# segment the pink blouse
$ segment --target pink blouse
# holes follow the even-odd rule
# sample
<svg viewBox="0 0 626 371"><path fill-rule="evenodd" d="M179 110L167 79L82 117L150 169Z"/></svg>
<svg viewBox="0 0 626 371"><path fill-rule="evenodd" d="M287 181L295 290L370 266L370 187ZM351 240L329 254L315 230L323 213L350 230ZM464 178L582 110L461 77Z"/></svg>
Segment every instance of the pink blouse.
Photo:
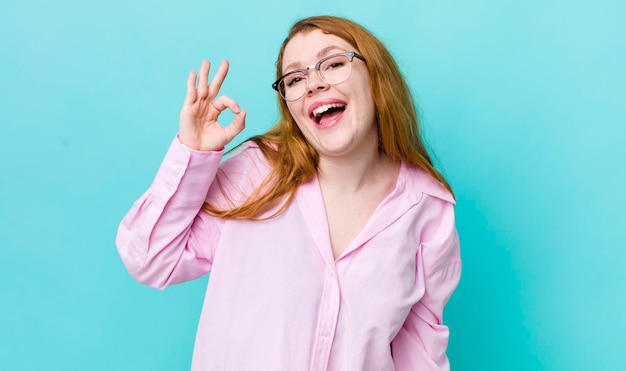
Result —
<svg viewBox="0 0 626 371"><path fill-rule="evenodd" d="M269 164L255 144L247 143L221 164L223 152L199 152L187 148L175 138L152 185L122 220L116 241L121 257L130 273L140 282L160 289L211 273L195 342L192 370L340 370L394 370L405 371L450 370L446 352L449 330L442 322L444 306L459 282L461 270L459 243L455 227L453 198L445 188L422 170L402 164L395 189L381 202L365 226L338 259L333 258L323 200L317 177L300 186L293 202L276 218L264 221L225 220L211 216L200 210L205 200L224 206L228 206L215 179L219 178L233 202L241 202L268 174Z"/></svg>

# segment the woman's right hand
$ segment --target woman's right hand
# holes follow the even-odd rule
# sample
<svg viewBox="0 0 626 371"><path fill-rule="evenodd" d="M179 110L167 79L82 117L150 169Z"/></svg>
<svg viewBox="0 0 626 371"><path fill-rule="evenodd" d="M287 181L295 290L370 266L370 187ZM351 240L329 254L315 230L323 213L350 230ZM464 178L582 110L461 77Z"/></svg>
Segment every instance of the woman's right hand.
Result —
<svg viewBox="0 0 626 371"><path fill-rule="evenodd" d="M180 126L178 135L181 142L192 149L202 151L216 151L222 148L244 129L246 112L240 108L236 101L226 96L221 96L216 99L222 84L228 72L228 61L224 60L212 80L208 84L208 77L211 64L205 59L202 64L196 86L196 72L191 70L187 82L187 94L180 115ZM221 112L228 108L236 115L230 124L224 127L217 121Z"/></svg>

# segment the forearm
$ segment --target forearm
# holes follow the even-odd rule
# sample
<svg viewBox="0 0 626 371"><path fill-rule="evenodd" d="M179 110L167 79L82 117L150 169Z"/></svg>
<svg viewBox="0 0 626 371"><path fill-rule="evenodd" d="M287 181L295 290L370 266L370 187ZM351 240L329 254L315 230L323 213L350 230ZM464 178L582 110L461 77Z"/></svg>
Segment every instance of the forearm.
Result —
<svg viewBox="0 0 626 371"><path fill-rule="evenodd" d="M140 282L158 288L163 288L167 285L196 278L209 272L212 259L211 246L213 246L218 233L217 222L200 210L220 163L222 152L200 152L189 150L175 138L150 188L133 206L121 222L116 241L120 255L130 273Z"/></svg>

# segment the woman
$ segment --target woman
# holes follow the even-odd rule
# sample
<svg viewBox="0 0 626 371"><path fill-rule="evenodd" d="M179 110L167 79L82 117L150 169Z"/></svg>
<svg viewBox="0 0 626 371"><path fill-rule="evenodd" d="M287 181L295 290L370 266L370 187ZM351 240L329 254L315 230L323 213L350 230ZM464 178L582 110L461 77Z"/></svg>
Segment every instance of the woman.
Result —
<svg viewBox="0 0 626 371"><path fill-rule="evenodd" d="M450 368L446 353L448 330L442 323L443 307L458 284L461 268L458 240L454 223L454 200L448 183L433 166L420 136L415 108L405 81L387 49L366 29L343 18L323 16L304 19L295 24L281 47L277 62L277 79L273 86L278 92L282 120L266 134L248 140L220 165L224 148L244 127L245 113L232 98L217 96L229 66L224 61L212 81L208 83L209 62L202 63L197 84L195 71L190 73L178 136L174 140L153 183L121 222L116 244L129 271L140 282L159 288L211 274L197 334L192 366L193 370L445 370ZM223 128L216 119L225 108L237 114L231 124Z"/></svg>

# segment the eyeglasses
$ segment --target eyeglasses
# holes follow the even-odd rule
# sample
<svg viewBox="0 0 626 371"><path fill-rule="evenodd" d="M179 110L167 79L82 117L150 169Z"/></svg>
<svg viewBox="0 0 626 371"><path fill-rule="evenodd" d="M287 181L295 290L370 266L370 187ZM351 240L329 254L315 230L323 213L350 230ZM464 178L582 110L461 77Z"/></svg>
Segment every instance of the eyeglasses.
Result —
<svg viewBox="0 0 626 371"><path fill-rule="evenodd" d="M285 101L294 101L304 96L307 90L308 74L309 70L314 69L316 70L321 80L331 85L338 84L347 80L351 73L352 62L354 57L366 62L365 58L359 54L354 52L349 52L334 54L326 57L322 59L314 65L301 69L291 71L285 74L272 84L272 88L280 93Z"/></svg>

